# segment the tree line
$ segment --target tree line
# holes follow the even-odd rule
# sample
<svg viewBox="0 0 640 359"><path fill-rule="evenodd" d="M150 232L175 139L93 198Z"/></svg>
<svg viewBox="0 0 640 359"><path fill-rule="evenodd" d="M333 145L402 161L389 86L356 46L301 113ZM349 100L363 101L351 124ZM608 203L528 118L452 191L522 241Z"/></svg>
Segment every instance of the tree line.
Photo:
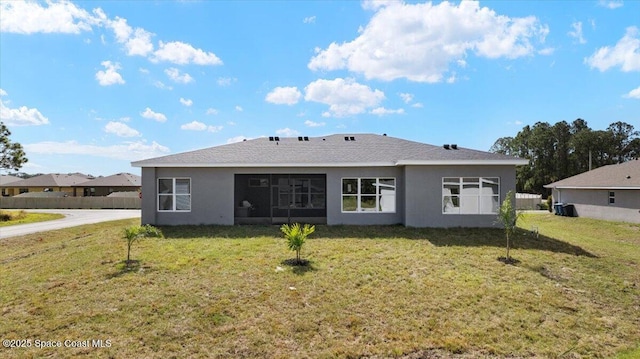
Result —
<svg viewBox="0 0 640 359"><path fill-rule="evenodd" d="M622 163L640 157L640 132L635 130L633 125L623 122L615 122L610 124L606 130L594 130L590 128L585 120L579 118L570 123L563 121L551 125L547 122L538 122L532 126L527 125L513 137L503 137L498 139L489 150L493 152L518 157L530 160L528 165L518 166L516 170L516 188L518 192L537 193L549 196L550 191L542 186L605 165Z"/></svg>

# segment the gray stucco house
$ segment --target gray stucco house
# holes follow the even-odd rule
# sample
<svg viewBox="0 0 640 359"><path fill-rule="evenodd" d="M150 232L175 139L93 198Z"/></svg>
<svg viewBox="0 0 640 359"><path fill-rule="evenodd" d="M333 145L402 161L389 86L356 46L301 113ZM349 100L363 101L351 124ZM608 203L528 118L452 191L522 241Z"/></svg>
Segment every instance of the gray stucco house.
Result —
<svg viewBox="0 0 640 359"><path fill-rule="evenodd" d="M515 189L515 170L517 165L528 164L527 160L450 145L436 146L382 135L368 134L346 135L339 134L320 137L262 138L134 162L133 167L142 167L142 223L160 225L197 224L230 224L303 222L336 225L400 224L413 227L488 227L494 224L498 207L508 191Z"/></svg>
<svg viewBox="0 0 640 359"><path fill-rule="evenodd" d="M599 219L640 223L640 160L632 160L625 163L600 167L544 186L552 189L553 202L571 204L575 207L574 213L578 216Z"/></svg>

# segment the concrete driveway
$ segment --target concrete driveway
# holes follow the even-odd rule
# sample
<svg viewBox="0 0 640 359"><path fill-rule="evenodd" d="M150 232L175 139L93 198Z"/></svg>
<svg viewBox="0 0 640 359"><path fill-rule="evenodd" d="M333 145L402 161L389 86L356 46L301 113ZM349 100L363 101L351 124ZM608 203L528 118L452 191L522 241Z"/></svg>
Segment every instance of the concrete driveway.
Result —
<svg viewBox="0 0 640 359"><path fill-rule="evenodd" d="M51 213L59 213L65 215L65 218L56 220L26 224L4 227L0 227L0 239L59 229L89 224L123 219L136 218L140 218L141 214L141 210L91 210L49 209L39 209L37 210L25 210L28 212Z"/></svg>

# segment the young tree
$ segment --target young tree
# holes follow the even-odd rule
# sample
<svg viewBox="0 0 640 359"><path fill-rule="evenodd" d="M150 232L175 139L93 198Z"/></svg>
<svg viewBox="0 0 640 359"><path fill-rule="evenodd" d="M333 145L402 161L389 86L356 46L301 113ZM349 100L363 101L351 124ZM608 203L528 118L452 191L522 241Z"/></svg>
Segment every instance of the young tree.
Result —
<svg viewBox="0 0 640 359"><path fill-rule="evenodd" d="M9 138L11 133L4 123L0 121L0 169L17 170L21 168L28 160L25 154L22 146L18 143L12 143Z"/></svg>
<svg viewBox="0 0 640 359"><path fill-rule="evenodd" d="M514 263L510 256L510 241L511 237L515 231L517 222L521 215L521 213L517 212L513 204L515 195L514 190L508 192L506 196L499 209L498 216L498 222L503 226L507 242L505 263Z"/></svg>
<svg viewBox="0 0 640 359"><path fill-rule="evenodd" d="M311 226L308 224L301 226L298 222L291 225L287 224L282 225L280 229L284 234L286 240L287 238L288 249L296 251L296 262L298 265L301 264L300 256L300 252L304 244L307 237L315 231L315 226Z"/></svg>
<svg viewBox="0 0 640 359"><path fill-rule="evenodd" d="M163 237L162 232L158 229L148 224L143 226L133 226L125 228L125 238L127 242L127 256L126 265L129 266L131 262L130 257L130 252L132 244L137 240L142 238L149 237Z"/></svg>

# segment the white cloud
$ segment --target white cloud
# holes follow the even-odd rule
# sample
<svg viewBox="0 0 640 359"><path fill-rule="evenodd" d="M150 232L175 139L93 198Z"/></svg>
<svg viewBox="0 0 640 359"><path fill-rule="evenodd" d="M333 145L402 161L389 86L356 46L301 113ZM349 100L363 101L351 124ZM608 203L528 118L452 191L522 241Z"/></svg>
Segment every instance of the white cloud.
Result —
<svg viewBox="0 0 640 359"><path fill-rule="evenodd" d="M104 129L106 133L111 133L121 137L139 137L142 135L138 131L121 122L110 121L106 125Z"/></svg>
<svg viewBox="0 0 640 359"><path fill-rule="evenodd" d="M25 106L22 106L18 108L11 108L7 107L8 103L0 99L0 121L4 122L6 125L17 126L23 126L36 125L34 126L49 124L49 120L36 108L29 108ZM5 90L0 89L0 96L8 96Z"/></svg>
<svg viewBox="0 0 640 359"><path fill-rule="evenodd" d="M125 142L121 144L104 146L85 144L81 144L76 141L58 142L48 141L24 145L26 152L31 153L51 155L85 155L123 160L134 161L168 154L170 151L168 147L161 145L154 141L149 145L144 140L133 142Z"/></svg>
<svg viewBox="0 0 640 359"><path fill-rule="evenodd" d="M581 44L585 44L586 40L584 39L582 27L582 22L573 22L571 26L573 30L568 32L568 35L576 40L577 42Z"/></svg>
<svg viewBox="0 0 640 359"><path fill-rule="evenodd" d="M500 14L486 7L480 7L478 2L462 1L459 6L445 1L434 6L431 2L420 4L406 4L399 2L393 2L384 6L377 2L367 3L375 5L378 10L356 39L340 44L332 43L325 49L319 49L307 66L312 70L332 70L347 69L353 72L362 73L368 79L378 79L389 81L400 78L405 78L411 81L432 83L442 81L451 64L467 57L470 51L483 58L516 58L535 54L535 42L543 43L549 31L548 26L540 24L536 17L511 18Z"/></svg>
<svg viewBox="0 0 640 359"><path fill-rule="evenodd" d="M184 124L180 127L182 130L201 131L218 132L222 130L224 126L217 126L209 125L209 126L201 122L197 121L192 121L192 122Z"/></svg>
<svg viewBox="0 0 640 359"><path fill-rule="evenodd" d="M217 84L222 87L230 86L232 83L237 81L237 78L223 77L219 77L217 80Z"/></svg>
<svg viewBox="0 0 640 359"><path fill-rule="evenodd" d="M148 107L140 114L143 118L152 119L159 122L166 122L167 118L164 114L155 112Z"/></svg>
<svg viewBox="0 0 640 359"><path fill-rule="evenodd" d="M287 127L287 128L280 129L276 130L276 134L288 137L292 137L297 136L300 134L298 131L291 129Z"/></svg>
<svg viewBox="0 0 640 359"><path fill-rule="evenodd" d="M599 0L598 5L610 9L615 9L623 6L623 1L621 0Z"/></svg>
<svg viewBox="0 0 640 359"><path fill-rule="evenodd" d="M547 56L552 54L555 52L555 48L551 47L547 47L547 48L540 49L538 52L538 54L545 56Z"/></svg>
<svg viewBox="0 0 640 359"><path fill-rule="evenodd" d="M361 4L362 8L366 10L371 10L376 11L381 8L384 7L391 5L400 3L401 5L402 1L400 0L365 0L361 2Z"/></svg>
<svg viewBox="0 0 640 359"><path fill-rule="evenodd" d="M180 103L188 107L192 106L193 102L191 99L188 99L180 98Z"/></svg>
<svg viewBox="0 0 640 359"><path fill-rule="evenodd" d="M147 56L152 52L154 47L151 41L153 34L141 28L136 28L135 30L127 24L127 20L116 16L115 20L109 20L106 25L112 29L118 43L124 44L128 55L132 56L136 55L141 56Z"/></svg>
<svg viewBox="0 0 640 359"><path fill-rule="evenodd" d="M411 103L414 97L414 95L409 93L400 93L399 95L406 104L407 104Z"/></svg>
<svg viewBox="0 0 640 359"><path fill-rule="evenodd" d="M116 71L122 68L118 63L113 63L110 61L104 61L100 64L105 67L105 71L101 70L96 73L95 77L98 81L101 86L108 86L116 84L124 84L125 82L121 75Z"/></svg>
<svg viewBox="0 0 640 359"><path fill-rule="evenodd" d="M608 46L602 47L595 52L591 57L585 59L585 63L592 68L596 68L601 71L605 71L616 66L620 66L623 72L640 71L640 41L639 28L632 26L627 28L625 34L616 44L613 48Z"/></svg>
<svg viewBox="0 0 640 359"><path fill-rule="evenodd" d="M301 94L297 87L276 87L269 93L265 96L265 101L275 104L279 104L294 105L300 100Z"/></svg>
<svg viewBox="0 0 640 359"><path fill-rule="evenodd" d="M151 60L154 62L165 61L182 65L190 64L205 65L221 65L224 63L213 53L204 51L200 49L196 49L192 45L178 41L174 42L166 42L159 41L159 49L155 51Z"/></svg>
<svg viewBox="0 0 640 359"><path fill-rule="evenodd" d="M216 115L220 112L217 109L213 108L208 108L206 112L207 115Z"/></svg>
<svg viewBox="0 0 640 359"><path fill-rule="evenodd" d="M240 135L241 136L237 136L227 139L226 143L228 144L241 142L245 140L249 140L254 138L251 138Z"/></svg>
<svg viewBox="0 0 640 359"><path fill-rule="evenodd" d="M242 107L238 105L237 106L236 104L235 109L237 112L242 112L244 111Z"/></svg>
<svg viewBox="0 0 640 359"><path fill-rule="evenodd" d="M25 34L40 33L61 33L78 34L84 31L91 31L92 25L100 22L103 15L100 11L94 11L94 15L89 14L87 11L79 8L69 1L51 2L47 2L46 7L37 2L25 1L4 1L0 3L0 32L5 32Z"/></svg>
<svg viewBox="0 0 640 359"><path fill-rule="evenodd" d="M321 127L326 125L326 123L324 122L315 122L310 120L306 120L304 123L306 126L311 127Z"/></svg>
<svg viewBox="0 0 640 359"><path fill-rule="evenodd" d="M310 17L306 17L303 19L303 23L307 24L311 24L315 23L316 19L316 16L308 16Z"/></svg>
<svg viewBox="0 0 640 359"><path fill-rule="evenodd" d="M184 130L203 131L207 129L207 125L203 123L196 121L192 121L191 123L183 124L180 128Z"/></svg>
<svg viewBox="0 0 640 359"><path fill-rule="evenodd" d="M329 111L323 113L323 117L341 117L364 113L369 108L376 107L385 97L383 92L379 90L372 90L368 86L357 83L354 79L347 79L337 78L333 80L318 79L305 87L305 100L310 101L317 102L329 105Z"/></svg>
<svg viewBox="0 0 640 359"><path fill-rule="evenodd" d="M640 99L640 87L637 88L632 90L627 94L623 96L626 98Z"/></svg>
<svg viewBox="0 0 640 359"><path fill-rule="evenodd" d="M195 80L187 73L182 74L179 69L175 68L169 68L164 71L167 76L172 80L175 82L180 83L186 84L191 82Z"/></svg>
<svg viewBox="0 0 640 359"><path fill-rule="evenodd" d="M147 75L151 72L148 69L144 68L139 68L139 72L144 74L148 74Z"/></svg>
<svg viewBox="0 0 640 359"><path fill-rule="evenodd" d="M379 107L370 111L370 113L375 115L382 116L396 114L405 114L405 110L401 108L396 110L391 109L387 109L383 107Z"/></svg>
<svg viewBox="0 0 640 359"><path fill-rule="evenodd" d="M411 105L411 107L416 108L422 108L424 107L422 103L415 103Z"/></svg>
<svg viewBox="0 0 640 359"><path fill-rule="evenodd" d="M154 81L154 86L160 89L167 90L173 90L173 87L165 84L164 83L160 81L156 81L155 83Z"/></svg>

